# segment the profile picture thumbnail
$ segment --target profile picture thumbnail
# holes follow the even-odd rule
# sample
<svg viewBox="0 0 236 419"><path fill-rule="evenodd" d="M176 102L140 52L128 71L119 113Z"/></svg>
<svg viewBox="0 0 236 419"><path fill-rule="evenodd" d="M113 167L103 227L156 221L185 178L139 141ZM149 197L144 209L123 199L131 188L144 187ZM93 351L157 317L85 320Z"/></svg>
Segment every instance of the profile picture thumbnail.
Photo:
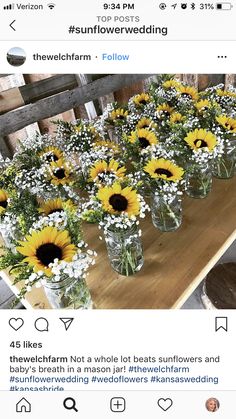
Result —
<svg viewBox="0 0 236 419"><path fill-rule="evenodd" d="M213 398L209 398L206 402L205 404L206 408L209 412L215 412L219 409L220 405L219 401L217 400L219 399Z"/></svg>
<svg viewBox="0 0 236 419"><path fill-rule="evenodd" d="M12 47L7 53L7 60L9 64L15 67L18 67L24 64L26 60L26 55L25 51L21 48L17 47Z"/></svg>

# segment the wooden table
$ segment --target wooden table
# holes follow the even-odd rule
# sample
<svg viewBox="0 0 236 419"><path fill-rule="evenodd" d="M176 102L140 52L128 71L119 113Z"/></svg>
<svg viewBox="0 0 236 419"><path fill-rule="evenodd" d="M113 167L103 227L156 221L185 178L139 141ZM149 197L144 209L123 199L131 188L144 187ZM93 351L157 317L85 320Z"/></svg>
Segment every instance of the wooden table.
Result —
<svg viewBox="0 0 236 419"><path fill-rule="evenodd" d="M206 199L196 199L184 197L183 204L183 222L181 227L175 232L162 233L153 227L150 216L146 218L142 224L144 253L145 262L140 272L131 277L123 277L114 272L110 267L104 242L98 239L100 233L96 225L85 225L85 236L90 248L96 250L98 254L96 265L91 269L87 282L92 294L92 298L97 309L161 309L180 308L202 280L236 238L236 177L230 180L222 180L214 179L212 192ZM49 304L42 289L35 289L30 293L28 293L24 302L26 307L35 308L50 308ZM6 272L1 273L8 284L12 285L12 278Z"/></svg>

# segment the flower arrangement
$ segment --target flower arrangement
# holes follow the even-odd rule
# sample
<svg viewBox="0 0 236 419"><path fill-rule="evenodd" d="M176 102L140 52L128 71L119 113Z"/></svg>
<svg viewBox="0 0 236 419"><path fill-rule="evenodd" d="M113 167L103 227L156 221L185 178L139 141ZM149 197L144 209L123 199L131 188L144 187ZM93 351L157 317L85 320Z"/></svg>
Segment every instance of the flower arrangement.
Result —
<svg viewBox="0 0 236 419"><path fill-rule="evenodd" d="M1 269L10 268L15 277L14 284L23 281L23 285L17 299L21 298L35 286L37 288L43 285L49 290L56 289L56 293L45 292L50 298L53 293L51 300L52 305L56 308L68 307L73 308L88 308L91 304L91 297L85 281L89 267L95 263L95 259L96 253L87 249L82 237L81 223L78 219L76 211L71 202L54 202L50 201L43 204L39 210L48 214L43 215L32 225L24 239L16 242L17 245L15 250L7 249L4 254L0 259L0 265ZM63 204L65 209L61 210Z"/></svg>
<svg viewBox="0 0 236 419"><path fill-rule="evenodd" d="M235 117L236 96L236 90L231 84L226 90L223 84L218 84L218 85L207 88L202 94L202 98L208 99L214 102L218 103L221 109L222 113L225 113L232 117Z"/></svg>
<svg viewBox="0 0 236 419"><path fill-rule="evenodd" d="M155 147L153 147L151 156L146 161L143 167L144 177L150 183L152 194L152 202L151 206L152 210L152 218L154 226L163 231L172 231L176 229L180 226L182 220L181 201L182 190L184 185L184 172L183 168L177 165L174 159L174 152L170 150L164 149L163 145L160 144Z"/></svg>
<svg viewBox="0 0 236 419"><path fill-rule="evenodd" d="M234 176L236 157L236 119L230 117L225 114L222 114L215 118L215 124L213 128L216 136L221 139L222 145L222 152L214 160L214 169L213 173L216 177L225 179L230 178Z"/></svg>
<svg viewBox="0 0 236 419"><path fill-rule="evenodd" d="M142 246L140 241L141 231L138 227L139 223L139 218L143 218L148 207L144 200L134 187L128 186L119 181L107 186L99 188L96 196L92 198L91 207L94 208L92 217L97 218L99 224L99 228L103 230L108 252L113 269L122 275L130 275L140 270L143 264L143 257ZM85 215L91 216L91 211L88 215L86 206L85 211ZM95 205L92 204L95 200Z"/></svg>
<svg viewBox="0 0 236 419"><path fill-rule="evenodd" d="M93 147L94 143L103 139L98 131L93 124L89 121L80 119L75 121L68 126L67 124L66 136L65 134L66 139L65 144L66 142L65 149L66 153L70 154L73 153L83 153L89 151ZM63 133L62 127L59 131Z"/></svg>
<svg viewBox="0 0 236 419"><path fill-rule="evenodd" d="M50 198L58 196L68 198L72 198L76 197L74 190L76 188L79 177L79 170L76 165L71 162L64 149L61 137L53 138L49 136L45 136L36 135L35 137L28 139L20 144L13 158L12 165L14 166L16 173L14 181L15 187L19 190L26 191L30 191L33 195ZM59 145L56 143L58 138Z"/></svg>

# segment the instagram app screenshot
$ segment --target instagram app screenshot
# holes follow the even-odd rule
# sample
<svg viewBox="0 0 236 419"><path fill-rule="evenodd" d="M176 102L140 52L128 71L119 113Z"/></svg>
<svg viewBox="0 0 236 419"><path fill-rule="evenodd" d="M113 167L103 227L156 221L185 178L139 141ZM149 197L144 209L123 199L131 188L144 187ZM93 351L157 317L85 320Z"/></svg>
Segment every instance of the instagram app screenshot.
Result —
<svg viewBox="0 0 236 419"><path fill-rule="evenodd" d="M92 0L17 2L3 0L0 5L0 61L1 65L0 84L0 324L1 328L0 387L1 417L5 419L28 419L81 417L89 419L95 415L102 418L206 418L235 419L236 266L236 57L235 5L229 1L206 3L187 1L136 0L132 2Z"/></svg>

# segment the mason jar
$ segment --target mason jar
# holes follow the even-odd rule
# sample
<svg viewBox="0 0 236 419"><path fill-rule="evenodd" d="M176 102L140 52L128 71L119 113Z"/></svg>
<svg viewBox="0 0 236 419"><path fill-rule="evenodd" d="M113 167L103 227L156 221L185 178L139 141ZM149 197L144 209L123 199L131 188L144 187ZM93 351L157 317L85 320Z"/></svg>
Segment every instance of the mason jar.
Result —
<svg viewBox="0 0 236 419"><path fill-rule="evenodd" d="M72 278L67 277L59 282L53 282L47 279L43 284L45 293L49 302L54 309L60 309L64 308L71 309L90 309L93 305L91 297L90 292L84 279Z"/></svg>
<svg viewBox="0 0 236 419"><path fill-rule="evenodd" d="M168 232L173 231L179 228L182 222L182 202L180 196L176 194L171 197L165 197L158 193L154 191L152 195L151 206L151 213L153 225L158 229L163 232Z"/></svg>
<svg viewBox="0 0 236 419"><path fill-rule="evenodd" d="M127 276L132 275L139 271L142 267L144 262L143 251L141 240L139 235L137 226L136 225L132 227L125 230L120 231L116 231L106 230L105 236L105 240L109 258L112 269L117 272L121 275Z"/></svg>
<svg viewBox="0 0 236 419"><path fill-rule="evenodd" d="M194 198L205 198L211 190L212 184L212 173L211 168L209 162L204 164L193 164L189 166L186 172L186 185L185 190L187 195Z"/></svg>
<svg viewBox="0 0 236 419"><path fill-rule="evenodd" d="M236 154L236 139L232 140L232 141L228 140L224 145L224 150L221 156L215 159L214 158L213 172L213 176L222 179L228 179L233 177L235 172Z"/></svg>

